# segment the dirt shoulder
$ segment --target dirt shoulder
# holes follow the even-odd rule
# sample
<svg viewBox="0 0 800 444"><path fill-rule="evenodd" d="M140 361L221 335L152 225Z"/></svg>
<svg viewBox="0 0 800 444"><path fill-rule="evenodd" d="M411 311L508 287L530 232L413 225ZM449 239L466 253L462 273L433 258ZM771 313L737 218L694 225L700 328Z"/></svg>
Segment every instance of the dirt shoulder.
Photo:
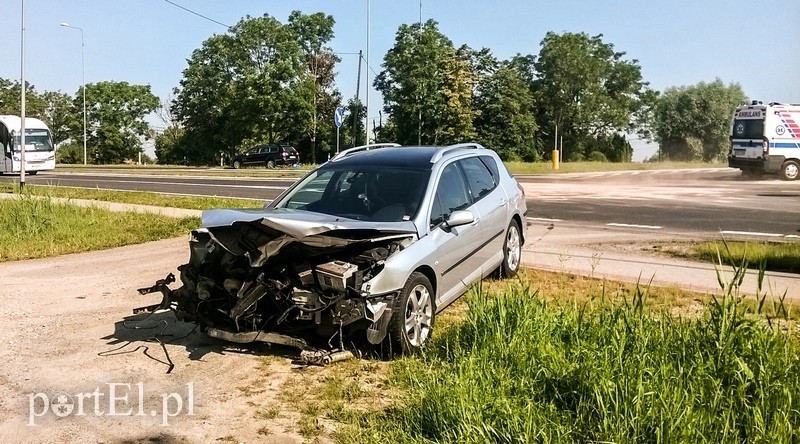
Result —
<svg viewBox="0 0 800 444"><path fill-rule="evenodd" d="M258 416L265 406L279 404L283 382L307 370L292 363L291 350L237 349L192 331L192 325L176 322L171 313L160 313L146 319L131 316L131 308L160 302L160 294L140 296L135 289L151 285L189 259L185 237L114 249L38 260L0 264L3 286L0 311L3 326L0 330L0 363L0 442L74 443L93 442L302 442L302 437L295 432L296 417L278 410L268 422Z"/></svg>

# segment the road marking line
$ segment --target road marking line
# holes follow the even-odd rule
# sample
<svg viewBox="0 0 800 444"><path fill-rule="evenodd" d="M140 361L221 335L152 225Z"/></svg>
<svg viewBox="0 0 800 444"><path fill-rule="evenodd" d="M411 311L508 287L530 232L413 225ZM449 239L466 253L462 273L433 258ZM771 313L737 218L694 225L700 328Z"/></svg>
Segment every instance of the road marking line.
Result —
<svg viewBox="0 0 800 444"><path fill-rule="evenodd" d="M750 232L740 231L721 231L720 234L739 235L759 236L762 237L789 237L793 235L787 235L771 233Z"/></svg>
<svg viewBox="0 0 800 444"><path fill-rule="evenodd" d="M608 223L607 226L611 226L629 228L633 228L654 229L661 229L664 227L658 226L643 225L633 224L611 223Z"/></svg>
<svg viewBox="0 0 800 444"><path fill-rule="evenodd" d="M543 218L527 217L527 220L534 221L553 222L559 222L563 220L559 219Z"/></svg>

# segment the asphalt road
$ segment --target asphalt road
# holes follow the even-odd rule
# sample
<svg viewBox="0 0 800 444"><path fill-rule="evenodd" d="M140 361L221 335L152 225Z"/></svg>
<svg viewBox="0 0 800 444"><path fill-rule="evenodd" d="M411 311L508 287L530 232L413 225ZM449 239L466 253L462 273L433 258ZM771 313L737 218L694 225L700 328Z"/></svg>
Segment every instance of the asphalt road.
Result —
<svg viewBox="0 0 800 444"><path fill-rule="evenodd" d="M740 171L726 168L713 169L636 171L523 176L518 177L526 190L532 223L584 226L595 228L601 227L640 234L652 233L654 237L665 237L665 233L679 233L700 238L723 235L761 238L800 239L800 181L788 182L770 178L755 181L742 179ZM121 190L132 190L193 195L222 196L271 200L292 183L293 179L240 178L67 173L54 171L26 177L29 184L57 184L65 186ZM19 180L14 176L1 176L0 180Z"/></svg>

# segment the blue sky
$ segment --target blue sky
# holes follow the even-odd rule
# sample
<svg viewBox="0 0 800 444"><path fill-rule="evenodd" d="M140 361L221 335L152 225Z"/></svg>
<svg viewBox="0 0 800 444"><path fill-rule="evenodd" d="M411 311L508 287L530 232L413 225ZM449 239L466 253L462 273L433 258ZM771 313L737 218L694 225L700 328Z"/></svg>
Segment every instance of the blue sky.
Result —
<svg viewBox="0 0 800 444"><path fill-rule="evenodd" d="M725 83L738 82L749 97L765 101L800 102L800 0L738 0L712 1L680 0L532 1L422 0L422 20L434 19L456 46L466 44L474 48L488 47L501 60L517 54L536 54L547 31L600 33L629 59L638 59L645 79L657 90L721 78ZM25 0L26 79L40 91L59 90L73 95L81 84L80 32L59 26L60 21L83 28L85 43L86 83L109 80L151 85L153 92L164 99L177 86L188 58L209 36L226 32L227 28L189 13L162 0ZM284 23L292 10L328 13L336 19L335 38L330 46L338 53L355 53L366 48L367 0L172 0L176 3L230 26L246 15L259 16L268 13ZM420 17L420 0L370 0L370 66L378 73L384 53L392 46L399 24L417 22ZM20 0L0 0L2 23L0 77L16 80L20 78ZM345 98L355 94L357 55L342 55L337 84ZM380 96L373 90L370 95L370 116L377 116Z"/></svg>

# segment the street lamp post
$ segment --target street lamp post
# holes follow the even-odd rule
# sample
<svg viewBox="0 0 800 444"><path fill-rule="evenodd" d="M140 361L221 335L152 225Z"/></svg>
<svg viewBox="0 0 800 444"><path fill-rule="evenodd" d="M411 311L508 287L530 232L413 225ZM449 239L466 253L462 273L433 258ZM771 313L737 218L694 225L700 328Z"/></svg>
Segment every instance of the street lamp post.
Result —
<svg viewBox="0 0 800 444"><path fill-rule="evenodd" d="M75 26L73 26L65 22L61 22L60 26L79 30L81 34L81 45L82 67L82 82L83 104L83 155L84 165L87 165L87 124L86 101L85 67L84 33L82 28Z"/></svg>

